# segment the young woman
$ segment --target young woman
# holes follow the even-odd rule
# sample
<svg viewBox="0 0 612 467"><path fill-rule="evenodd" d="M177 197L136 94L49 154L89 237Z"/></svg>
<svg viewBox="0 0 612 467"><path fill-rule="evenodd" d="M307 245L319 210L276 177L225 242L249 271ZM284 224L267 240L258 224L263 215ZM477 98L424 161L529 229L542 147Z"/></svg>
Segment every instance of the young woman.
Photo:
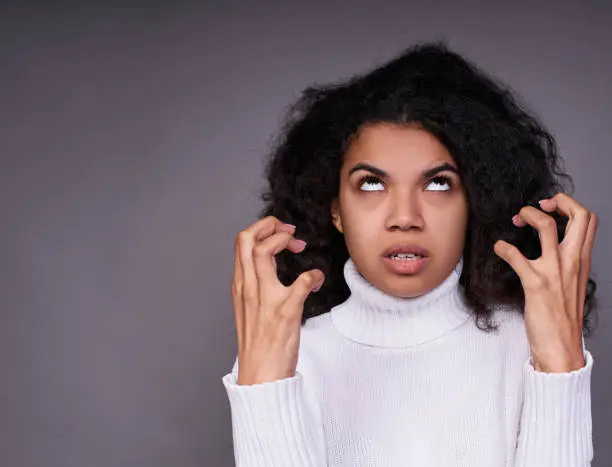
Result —
<svg viewBox="0 0 612 467"><path fill-rule="evenodd" d="M583 345L595 299L596 283L588 275L598 218L566 193L562 181L572 181L562 170L554 139L504 86L441 42L415 45L385 65L343 83L307 88L290 112L267 169L268 182L261 219L237 235L232 292L239 352L232 371L222 378L231 406L235 460L238 466L480 466L569 467L588 466L593 458L590 383L593 358Z"/></svg>

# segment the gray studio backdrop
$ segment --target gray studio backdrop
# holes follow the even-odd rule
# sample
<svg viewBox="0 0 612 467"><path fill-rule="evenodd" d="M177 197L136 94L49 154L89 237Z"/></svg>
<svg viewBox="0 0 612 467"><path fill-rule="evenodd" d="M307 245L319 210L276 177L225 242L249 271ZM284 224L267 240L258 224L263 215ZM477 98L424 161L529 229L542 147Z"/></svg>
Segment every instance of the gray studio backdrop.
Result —
<svg viewBox="0 0 612 467"><path fill-rule="evenodd" d="M1 467L196 467L233 465L230 413L221 377L231 369L237 349L230 293L234 234L256 220L263 159L286 106L309 84L343 78L385 61L415 41L441 38L513 86L553 131L576 184L575 197L602 218L592 266L600 285L601 307L597 332L586 342L596 361L592 384L596 467L612 467L612 368L610 268L612 262L610 188L612 132L612 7L610 2L534 2L537 6L489 2L376 2L335 2L288 4L227 2L224 6L170 2L147 7L70 4L64 2L0 4L0 448Z"/></svg>

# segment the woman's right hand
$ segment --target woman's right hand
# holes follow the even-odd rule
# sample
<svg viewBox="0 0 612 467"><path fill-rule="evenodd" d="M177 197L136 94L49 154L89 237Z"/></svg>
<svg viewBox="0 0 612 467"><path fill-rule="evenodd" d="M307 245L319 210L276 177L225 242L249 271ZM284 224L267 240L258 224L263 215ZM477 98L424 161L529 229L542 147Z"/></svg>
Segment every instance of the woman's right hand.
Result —
<svg viewBox="0 0 612 467"><path fill-rule="evenodd" d="M297 367L301 325L304 302L310 293L319 289L324 281L324 273L318 269L306 270L288 287L282 284L277 275L275 255L286 248L293 253L299 253L304 250L306 243L293 237L295 227L284 223L273 216L268 216L256 222L238 234L235 243L234 260L234 274L231 289L235 316L238 346L238 385L249 385L274 381L294 376Z"/></svg>

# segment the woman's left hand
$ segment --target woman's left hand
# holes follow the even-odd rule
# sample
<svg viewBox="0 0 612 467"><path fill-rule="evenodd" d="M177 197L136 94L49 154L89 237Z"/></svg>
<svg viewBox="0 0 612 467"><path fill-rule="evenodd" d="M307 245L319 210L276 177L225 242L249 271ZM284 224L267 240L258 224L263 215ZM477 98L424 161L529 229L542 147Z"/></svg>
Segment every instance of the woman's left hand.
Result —
<svg viewBox="0 0 612 467"><path fill-rule="evenodd" d="M551 212L556 211L569 218L562 243L558 242L557 224L553 217L531 206L524 206L512 220L515 226L522 227L529 224L538 231L542 248L542 256L533 260L526 259L516 246L499 239L494 246L495 253L509 264L519 276L525 293L524 319L534 367L538 371L554 373L575 371L585 365L582 343L582 334L585 298L591 262L591 253L598 224L598 217L564 193L559 193L551 198L540 201L540 205L544 211Z"/></svg>

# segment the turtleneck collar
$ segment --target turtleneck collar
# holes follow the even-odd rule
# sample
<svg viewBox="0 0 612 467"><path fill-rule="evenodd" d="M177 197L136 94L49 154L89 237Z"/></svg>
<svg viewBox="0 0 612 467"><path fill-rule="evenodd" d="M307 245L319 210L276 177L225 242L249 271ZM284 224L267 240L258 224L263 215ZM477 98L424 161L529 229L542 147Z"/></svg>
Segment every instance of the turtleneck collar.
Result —
<svg viewBox="0 0 612 467"><path fill-rule="evenodd" d="M424 294L413 298L403 298L390 295L375 287L361 275L350 257L344 265L344 277L351 293L346 301L336 306L330 311L333 324L338 331L350 340L363 344L378 347L412 347L432 340L456 328L463 323L471 316L471 312L464 299L459 283L459 279L463 266L463 258L461 258L449 276L435 288Z"/></svg>

